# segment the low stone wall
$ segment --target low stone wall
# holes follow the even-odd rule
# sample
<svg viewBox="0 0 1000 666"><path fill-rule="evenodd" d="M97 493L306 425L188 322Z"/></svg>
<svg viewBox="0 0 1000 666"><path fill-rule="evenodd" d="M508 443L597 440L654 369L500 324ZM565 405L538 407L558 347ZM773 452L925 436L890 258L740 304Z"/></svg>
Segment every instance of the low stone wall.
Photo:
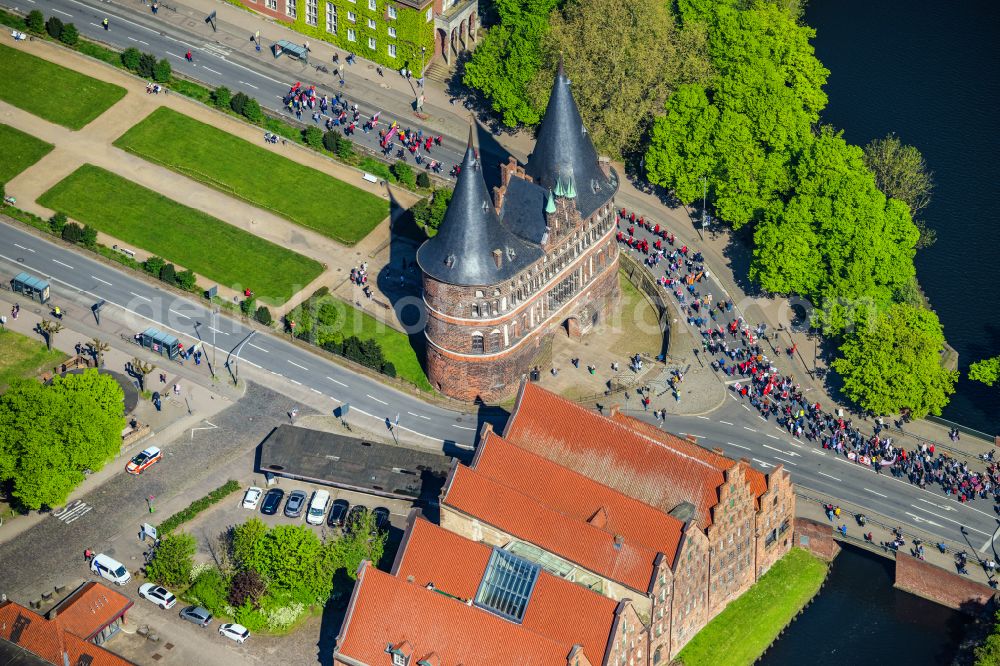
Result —
<svg viewBox="0 0 1000 666"><path fill-rule="evenodd" d="M997 593L989 587L910 556L901 555L897 556L894 587L952 608L974 614L979 614L990 608Z"/></svg>
<svg viewBox="0 0 1000 666"><path fill-rule="evenodd" d="M830 562L840 553L840 547L833 537L829 524L819 522L806 518L796 517L794 521L794 536L793 545L800 547L825 561Z"/></svg>

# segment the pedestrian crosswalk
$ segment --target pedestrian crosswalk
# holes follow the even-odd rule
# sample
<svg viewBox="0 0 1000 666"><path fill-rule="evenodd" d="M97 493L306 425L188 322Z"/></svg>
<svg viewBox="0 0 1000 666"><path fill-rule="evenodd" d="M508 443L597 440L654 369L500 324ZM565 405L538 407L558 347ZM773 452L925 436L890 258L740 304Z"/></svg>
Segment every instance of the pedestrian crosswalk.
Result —
<svg viewBox="0 0 1000 666"><path fill-rule="evenodd" d="M52 513L55 518L68 524L73 522L91 511L93 507L80 500L77 500Z"/></svg>

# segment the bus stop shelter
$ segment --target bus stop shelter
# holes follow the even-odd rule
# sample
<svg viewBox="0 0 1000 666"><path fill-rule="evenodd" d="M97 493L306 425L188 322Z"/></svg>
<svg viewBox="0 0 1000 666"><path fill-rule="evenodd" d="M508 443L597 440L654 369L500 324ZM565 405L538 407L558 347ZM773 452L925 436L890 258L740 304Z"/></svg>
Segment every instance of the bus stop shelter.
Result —
<svg viewBox="0 0 1000 666"><path fill-rule="evenodd" d="M150 327L137 336L138 340L142 346L150 349L155 352L166 356L173 361L180 354L180 342L175 336L162 332L155 328Z"/></svg>
<svg viewBox="0 0 1000 666"><path fill-rule="evenodd" d="M50 288L47 282L39 278L32 276L25 272L21 272L11 280L11 287L13 292L22 294L43 304L47 302L50 298Z"/></svg>
<svg viewBox="0 0 1000 666"><path fill-rule="evenodd" d="M272 48L275 59L284 54L304 62L308 62L308 48L303 45L294 43L287 40L279 40L273 44Z"/></svg>

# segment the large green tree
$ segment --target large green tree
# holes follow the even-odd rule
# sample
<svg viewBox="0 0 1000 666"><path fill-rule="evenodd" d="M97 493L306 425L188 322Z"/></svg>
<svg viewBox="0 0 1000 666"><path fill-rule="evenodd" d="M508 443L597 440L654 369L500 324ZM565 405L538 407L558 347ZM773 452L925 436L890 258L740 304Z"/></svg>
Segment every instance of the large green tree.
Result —
<svg viewBox="0 0 1000 666"><path fill-rule="evenodd" d="M125 425L122 389L112 377L90 370L80 374L55 377L49 386L33 380L16 380L0 398L0 480L11 484L13 497L26 508L33 509L61 504L84 477L84 470L99 470L120 451L122 431Z"/></svg>
<svg viewBox="0 0 1000 666"><path fill-rule="evenodd" d="M560 0L495 0L493 7L497 15L498 23L490 27L465 67L463 82L483 93L507 126L534 125L540 121L540 110L532 104L528 94L528 89L542 63L541 39L548 30L549 15Z"/></svg>
<svg viewBox="0 0 1000 666"><path fill-rule="evenodd" d="M880 414L894 414L908 407L916 419L930 414L940 414L953 392L959 373L943 368L941 361L944 339L942 327L935 313L927 309L906 304L896 304L875 315L847 335L832 366L843 378L845 394L865 409Z"/></svg>
<svg viewBox="0 0 1000 666"><path fill-rule="evenodd" d="M333 589L333 575L339 567L334 548L332 544L322 542L311 529L302 525L281 525L269 529L258 519L254 518L233 529L230 545L233 559L239 569L256 571L264 579L271 590L291 593L295 596L306 596L316 603L325 603Z"/></svg>
<svg viewBox="0 0 1000 666"><path fill-rule="evenodd" d="M1000 356L994 357L980 360L971 364L968 373L969 378L992 387L1000 378Z"/></svg>
<svg viewBox="0 0 1000 666"><path fill-rule="evenodd" d="M909 207L911 215L920 232L918 247L928 247L936 241L936 233L919 220L920 213L929 205L933 188L933 176L920 152L916 147L904 144L892 133L883 138L874 140L865 146L864 153L865 163L874 174L877 186L888 197L901 200Z"/></svg>
<svg viewBox="0 0 1000 666"><path fill-rule="evenodd" d="M146 569L147 577L161 585L178 587L189 583L193 567L193 559L197 549L197 544L194 536L186 533L176 532L162 537L153 557Z"/></svg>
<svg viewBox="0 0 1000 666"><path fill-rule="evenodd" d="M362 515L343 536L333 543L333 548L339 568L344 568L349 576L354 580L362 561L367 560L377 565L383 554L387 538L387 533L377 530L374 514L366 510Z"/></svg>

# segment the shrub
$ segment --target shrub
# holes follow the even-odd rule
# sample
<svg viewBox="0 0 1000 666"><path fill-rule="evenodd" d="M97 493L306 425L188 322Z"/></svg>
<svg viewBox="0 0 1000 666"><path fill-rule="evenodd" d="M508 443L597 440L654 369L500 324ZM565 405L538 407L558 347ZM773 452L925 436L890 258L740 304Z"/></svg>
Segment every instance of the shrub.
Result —
<svg viewBox="0 0 1000 666"><path fill-rule="evenodd" d="M168 533L183 523L191 520L201 512L224 499L241 488L240 483L234 480L229 480L225 484L214 490L207 495L193 502L186 508L168 518L157 526L161 535ZM221 596L225 598L225 589Z"/></svg>
<svg viewBox="0 0 1000 666"><path fill-rule="evenodd" d="M168 60L164 58L159 61L154 68L153 77L156 82L162 83L166 83L170 81L172 73L172 68Z"/></svg>
<svg viewBox="0 0 1000 666"><path fill-rule="evenodd" d="M265 612L268 628L274 631L286 629L294 624L303 613L306 607L303 603L297 602L292 602L288 605L266 610Z"/></svg>
<svg viewBox="0 0 1000 666"><path fill-rule="evenodd" d="M393 164L391 168L394 174L400 183L411 187L415 185L415 175L411 167L403 161L398 161Z"/></svg>
<svg viewBox="0 0 1000 666"><path fill-rule="evenodd" d="M146 272L158 278L163 268L166 263L165 260L157 256L151 256L143 262L143 267Z"/></svg>
<svg viewBox="0 0 1000 666"><path fill-rule="evenodd" d="M176 284L176 269L172 263L166 263L162 268L159 275L159 279L164 282L171 285Z"/></svg>
<svg viewBox="0 0 1000 666"><path fill-rule="evenodd" d="M123 66L127 69L134 72L139 70L140 64L140 60L142 55L138 49L131 46L121 53L120 59Z"/></svg>
<svg viewBox="0 0 1000 666"><path fill-rule="evenodd" d="M252 315L255 311L255 307L256 299L257 298L253 297L243 299L240 303L240 309L242 313L247 316Z"/></svg>
<svg viewBox="0 0 1000 666"><path fill-rule="evenodd" d="M332 152L336 153L342 137L339 131L335 130L329 130L323 134L322 141L323 147Z"/></svg>
<svg viewBox="0 0 1000 666"><path fill-rule="evenodd" d="M242 114L246 119L254 123L260 123L263 119L263 114L257 100L249 97L243 109Z"/></svg>
<svg viewBox="0 0 1000 666"><path fill-rule="evenodd" d="M381 371L384 374L389 377L395 378L397 376L395 367L392 362L386 361L383 365Z"/></svg>
<svg viewBox="0 0 1000 666"><path fill-rule="evenodd" d="M190 291L195 287L197 280L195 273L190 270L184 270L176 275L177 284L182 288Z"/></svg>
<svg viewBox="0 0 1000 666"><path fill-rule="evenodd" d="M249 604L256 608L260 608L260 601L267 591L267 587L265 582L257 571L250 569L246 569L235 574L230 582L228 600L231 605L238 608Z"/></svg>
<svg viewBox="0 0 1000 666"><path fill-rule="evenodd" d="M273 322L272 316L269 310L266 306L260 305L255 312L255 320L266 326L270 326Z"/></svg>
<svg viewBox="0 0 1000 666"><path fill-rule="evenodd" d="M58 39L63 43L69 46L76 46L79 42L79 31L73 23L68 23L63 26L62 31Z"/></svg>
<svg viewBox="0 0 1000 666"><path fill-rule="evenodd" d="M72 222L68 222L63 228L61 235L64 240L71 243L79 243L83 235L83 230L81 226Z"/></svg>
<svg viewBox="0 0 1000 666"><path fill-rule="evenodd" d="M141 53L136 71L141 76L148 79L153 78L157 63L155 56L148 53Z"/></svg>
<svg viewBox="0 0 1000 666"><path fill-rule="evenodd" d="M49 218L49 226L54 234L61 235L63 230L67 223L67 217L65 213L61 212L57 212Z"/></svg>
<svg viewBox="0 0 1000 666"><path fill-rule="evenodd" d="M45 23L46 32L54 39L59 39L63 29L63 22L57 17L52 16Z"/></svg>
<svg viewBox="0 0 1000 666"><path fill-rule="evenodd" d="M16 30L24 31L28 31L26 20L20 16L8 12L0 8L0 23Z"/></svg>
<svg viewBox="0 0 1000 666"><path fill-rule="evenodd" d="M358 167L367 172L377 176L389 182L395 181L395 178L387 165L371 157L364 157Z"/></svg>
<svg viewBox="0 0 1000 666"><path fill-rule="evenodd" d="M224 613L227 603L228 586L223 576L219 570L213 567L199 574L189 589L186 596L204 607L214 614L218 615Z"/></svg>
<svg viewBox="0 0 1000 666"><path fill-rule="evenodd" d="M45 21L43 13L38 10L32 10L27 16L25 21L27 29L31 32L38 34L41 34L45 28Z"/></svg>
<svg viewBox="0 0 1000 666"><path fill-rule="evenodd" d="M89 225L84 225L81 231L81 243L85 246L92 249L97 246L97 237L98 233L97 230Z"/></svg>
<svg viewBox="0 0 1000 666"><path fill-rule="evenodd" d="M161 585L178 586L186 584L190 579L191 572L193 568L193 557L197 549L195 537L185 533L163 535L156 549L152 560L146 568L147 577Z"/></svg>
<svg viewBox="0 0 1000 666"><path fill-rule="evenodd" d="M431 188L431 183L429 175L426 172L422 171L417 174L416 179L416 186L423 188Z"/></svg>
<svg viewBox="0 0 1000 666"><path fill-rule="evenodd" d="M232 97L231 91L226 86L221 86L213 91L211 94L212 101L215 107L219 109L226 109L230 105Z"/></svg>
<svg viewBox="0 0 1000 666"><path fill-rule="evenodd" d="M322 130L316 126L308 126L304 132L304 140L306 144L315 149L321 149L325 144L325 136Z"/></svg>

